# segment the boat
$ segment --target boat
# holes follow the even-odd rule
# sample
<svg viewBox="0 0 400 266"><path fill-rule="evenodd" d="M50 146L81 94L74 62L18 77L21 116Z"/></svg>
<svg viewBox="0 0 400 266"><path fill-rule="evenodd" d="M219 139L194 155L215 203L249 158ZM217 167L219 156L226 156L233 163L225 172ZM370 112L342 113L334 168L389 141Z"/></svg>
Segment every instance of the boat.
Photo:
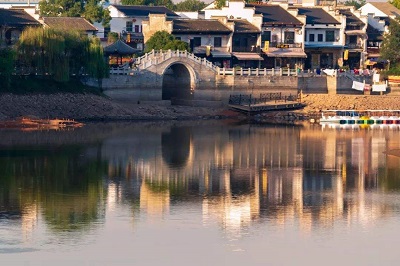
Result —
<svg viewBox="0 0 400 266"><path fill-rule="evenodd" d="M400 128L400 110L323 110L319 122L322 125L337 125L357 127L375 127L379 124L379 128L383 126L386 127L396 127Z"/></svg>
<svg viewBox="0 0 400 266"><path fill-rule="evenodd" d="M0 121L0 129L19 129L24 131L41 130L56 130L65 129L78 128L83 126L83 123L78 122L74 120L68 119L43 119L28 117L22 117L14 120L6 121Z"/></svg>

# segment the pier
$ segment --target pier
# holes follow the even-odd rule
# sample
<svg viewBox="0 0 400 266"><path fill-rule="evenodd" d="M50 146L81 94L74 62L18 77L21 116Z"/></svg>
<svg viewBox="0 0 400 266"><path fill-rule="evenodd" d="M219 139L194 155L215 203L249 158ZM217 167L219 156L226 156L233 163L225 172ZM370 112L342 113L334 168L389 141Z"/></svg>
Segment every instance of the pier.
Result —
<svg viewBox="0 0 400 266"><path fill-rule="evenodd" d="M298 95L282 95L282 93L261 93L259 97L255 97L251 94L230 95L229 102L229 107L234 109L240 111L248 113L253 113L269 111L284 110L290 110L305 107Z"/></svg>

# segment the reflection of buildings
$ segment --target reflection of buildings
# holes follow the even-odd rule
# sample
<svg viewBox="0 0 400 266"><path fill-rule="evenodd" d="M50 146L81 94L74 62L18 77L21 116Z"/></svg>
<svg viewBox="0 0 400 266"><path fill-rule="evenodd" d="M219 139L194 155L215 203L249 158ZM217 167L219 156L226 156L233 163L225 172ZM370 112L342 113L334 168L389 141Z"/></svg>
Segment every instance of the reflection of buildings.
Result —
<svg viewBox="0 0 400 266"><path fill-rule="evenodd" d="M390 163L393 159L387 158L383 151L400 146L395 140L399 132L377 131L321 131L321 129L303 129L292 127L268 127L247 125L228 128L216 128L197 127L180 129L176 128L158 135L142 134L139 141L131 135L127 144L123 139L118 138L124 154L119 160L109 159L109 169L124 169L110 174L125 178L126 182L140 184L139 195L133 196L140 201L140 210L154 215L166 213L180 200L198 204L202 209L203 221L218 220L228 232L238 233L243 226L248 226L255 221L266 221L282 226L288 223L298 223L300 228L308 232L315 225L332 227L337 220L346 219L350 222L377 218L389 212L390 208L384 203L367 199L366 193L376 193L385 189L386 183L381 181L388 178ZM171 132L179 133L178 139L168 136ZM108 145L103 145L103 156L107 153ZM183 143L175 152L173 146ZM121 195L132 195L133 191ZM137 148L146 146L145 151ZM393 168L398 169L397 165L393 163Z"/></svg>

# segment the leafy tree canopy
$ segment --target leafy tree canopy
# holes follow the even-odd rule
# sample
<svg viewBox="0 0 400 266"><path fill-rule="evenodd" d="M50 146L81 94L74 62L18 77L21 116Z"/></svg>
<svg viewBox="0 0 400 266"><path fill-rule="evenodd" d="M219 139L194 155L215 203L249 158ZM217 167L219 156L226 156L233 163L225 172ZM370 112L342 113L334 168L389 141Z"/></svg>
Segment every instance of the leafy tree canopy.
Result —
<svg viewBox="0 0 400 266"><path fill-rule="evenodd" d="M104 1L100 0L89 0L85 1L81 0L44 0L39 2L40 15L46 17L56 17L60 16L69 17L83 17L92 23L95 22L102 22L103 26L109 25L111 18L108 9L104 9L102 5Z"/></svg>
<svg viewBox="0 0 400 266"><path fill-rule="evenodd" d="M386 34L383 41L382 46L380 50L381 57L384 59L390 60L392 66L398 65L400 61L400 20L396 18L397 19L391 20L389 27L389 34Z"/></svg>
<svg viewBox="0 0 400 266"><path fill-rule="evenodd" d="M199 0L185 0L181 2L180 2L175 5L175 11L197 11L201 10L206 7L206 4L203 2Z"/></svg>
<svg viewBox="0 0 400 266"><path fill-rule="evenodd" d="M366 4L366 0L346 0L344 3L345 6L353 6L357 9L358 9L364 5Z"/></svg>
<svg viewBox="0 0 400 266"><path fill-rule="evenodd" d="M188 44L185 42L175 39L175 37L171 34L165 31L158 31L146 42L145 47L145 52L148 52L154 49L155 50L169 50L167 49L176 50L184 50L188 51L189 49Z"/></svg>
<svg viewBox="0 0 400 266"><path fill-rule="evenodd" d="M77 75L86 73L93 77L100 79L101 78L107 76L106 64L103 55L103 50L98 38L89 38L77 32L62 31L53 29L33 28L28 28L21 33L17 49L17 54L20 64L31 69L36 69L37 73L50 76L57 81L69 81L70 76L73 74Z"/></svg>
<svg viewBox="0 0 400 266"><path fill-rule="evenodd" d="M400 7L400 0L392 0L394 1L390 1L388 2L394 6L399 9Z"/></svg>
<svg viewBox="0 0 400 266"><path fill-rule="evenodd" d="M124 5L137 5L156 6L165 6L170 9L173 9L174 7L174 2L173 4L172 0L121 0L121 4Z"/></svg>

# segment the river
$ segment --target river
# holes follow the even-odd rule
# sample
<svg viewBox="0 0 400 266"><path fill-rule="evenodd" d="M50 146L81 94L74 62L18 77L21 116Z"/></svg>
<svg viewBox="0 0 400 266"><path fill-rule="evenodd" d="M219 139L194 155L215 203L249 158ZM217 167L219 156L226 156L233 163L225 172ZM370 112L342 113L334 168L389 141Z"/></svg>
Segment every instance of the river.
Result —
<svg viewBox="0 0 400 266"><path fill-rule="evenodd" d="M74 130L60 131L0 131L0 265L346 265L394 265L400 262L398 229L400 218L400 129L373 129L345 130L322 128L318 125L291 126L260 124L244 124L225 121L126 123L93 123Z"/></svg>

